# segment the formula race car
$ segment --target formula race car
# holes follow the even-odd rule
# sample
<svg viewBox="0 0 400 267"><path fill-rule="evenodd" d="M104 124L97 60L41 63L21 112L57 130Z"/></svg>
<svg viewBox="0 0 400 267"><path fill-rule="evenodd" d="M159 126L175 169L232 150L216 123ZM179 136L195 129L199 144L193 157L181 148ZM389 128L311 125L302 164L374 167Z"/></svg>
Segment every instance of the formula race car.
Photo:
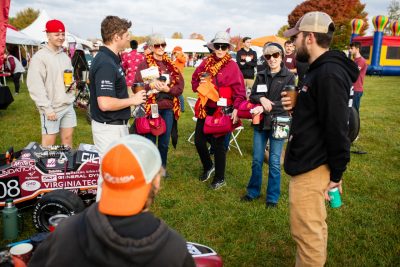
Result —
<svg viewBox="0 0 400 267"><path fill-rule="evenodd" d="M6 199L11 198L17 206L23 206L28 205L36 201L33 213L33 221L36 228L40 231L50 231L49 219L56 215L63 215L70 216L83 210L86 206L91 204L95 199L97 191L97 181L99 173L99 155L93 145L87 144L80 144L78 149L74 150L68 147L60 146L43 147L37 143L31 142L25 148L15 153L11 147L5 154L0 154L0 208L4 207Z"/></svg>

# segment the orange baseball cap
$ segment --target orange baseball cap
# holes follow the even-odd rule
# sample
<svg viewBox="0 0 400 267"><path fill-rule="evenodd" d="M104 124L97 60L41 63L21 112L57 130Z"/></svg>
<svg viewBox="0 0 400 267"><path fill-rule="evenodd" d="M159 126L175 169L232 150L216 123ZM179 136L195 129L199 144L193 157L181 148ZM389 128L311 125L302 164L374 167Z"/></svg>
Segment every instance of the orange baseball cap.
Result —
<svg viewBox="0 0 400 267"><path fill-rule="evenodd" d="M143 209L147 200L151 187L151 183L161 168L161 157L157 148L150 140L138 135L128 135L115 142L109 146L102 159L100 167L100 171L103 179L101 195L99 203L99 211L104 214L116 216L128 216L140 213Z"/></svg>
<svg viewBox="0 0 400 267"><path fill-rule="evenodd" d="M46 24L45 28L45 32L65 32L65 28L64 24L61 21L57 20L49 20Z"/></svg>
<svg viewBox="0 0 400 267"><path fill-rule="evenodd" d="M178 46L176 46L175 48L174 46L173 52L179 51L182 52L183 51L182 47Z"/></svg>

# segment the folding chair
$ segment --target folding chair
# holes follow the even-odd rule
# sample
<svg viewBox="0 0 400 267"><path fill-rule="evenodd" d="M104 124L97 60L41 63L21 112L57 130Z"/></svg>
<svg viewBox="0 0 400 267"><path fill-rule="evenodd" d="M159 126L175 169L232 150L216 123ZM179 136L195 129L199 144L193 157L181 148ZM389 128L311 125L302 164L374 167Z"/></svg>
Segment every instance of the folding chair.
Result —
<svg viewBox="0 0 400 267"><path fill-rule="evenodd" d="M240 127L235 128L233 132L232 131L231 139L229 143L229 150L231 146L232 147L237 149L241 156L243 156L242 152L239 145L237 141L237 139L242 130L244 130L244 127L242 126L238 126Z"/></svg>
<svg viewBox="0 0 400 267"><path fill-rule="evenodd" d="M197 98L189 97L187 97L187 101L191 110L193 113L193 115L195 114L194 108L195 106L196 101L197 103ZM192 140L194 136L195 132L194 130L191 135L189 137L187 141L193 144L194 144L193 140ZM192 119L195 123L197 122L197 118L194 116L192 118Z"/></svg>

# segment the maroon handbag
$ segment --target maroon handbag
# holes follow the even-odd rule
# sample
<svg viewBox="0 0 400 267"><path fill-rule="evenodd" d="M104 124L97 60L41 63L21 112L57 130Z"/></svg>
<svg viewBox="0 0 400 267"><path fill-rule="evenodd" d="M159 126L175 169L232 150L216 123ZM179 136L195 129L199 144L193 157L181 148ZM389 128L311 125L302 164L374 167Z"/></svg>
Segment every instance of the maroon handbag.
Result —
<svg viewBox="0 0 400 267"><path fill-rule="evenodd" d="M233 128L232 121L230 117L230 116L224 114L221 109L217 109L212 116L207 116L205 120L203 131L206 134L216 134L218 135L225 134L232 131L232 126Z"/></svg>
<svg viewBox="0 0 400 267"><path fill-rule="evenodd" d="M246 119L252 119L252 115L250 112L250 110L258 106L261 106L258 104L254 104L247 100L242 102L241 102L240 106L239 104L238 112L237 114L239 118Z"/></svg>
<svg viewBox="0 0 400 267"><path fill-rule="evenodd" d="M149 121L150 120L146 117L139 117L135 119L136 131L137 134L147 134L151 132Z"/></svg>
<svg viewBox="0 0 400 267"><path fill-rule="evenodd" d="M149 119L150 131L152 135L157 136L164 134L166 131L166 124L164 119L160 116L157 118L151 118Z"/></svg>

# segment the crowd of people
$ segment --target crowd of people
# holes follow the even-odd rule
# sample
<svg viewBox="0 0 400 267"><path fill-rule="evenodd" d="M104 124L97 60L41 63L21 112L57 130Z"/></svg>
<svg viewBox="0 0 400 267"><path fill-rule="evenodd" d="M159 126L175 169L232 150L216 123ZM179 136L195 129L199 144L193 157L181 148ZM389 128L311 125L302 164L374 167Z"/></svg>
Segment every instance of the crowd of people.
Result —
<svg viewBox="0 0 400 267"><path fill-rule="evenodd" d="M353 100L353 86L365 64L359 67L342 52L329 50L335 28L332 19L324 12L309 12L302 17L293 28L286 31L284 35L291 38L283 46L277 43L265 43L261 59L251 48L251 38L246 36L234 62L229 52L233 47L228 32L219 31L207 45L211 52L194 70L191 81L192 90L199 95L194 109L197 120L195 128L195 145L202 167L199 178L202 183L213 177L210 188L216 191L227 184L226 140L232 130L241 123L237 111L245 104L252 104L253 128L253 149L251 171L246 193L240 201L250 202L260 197L265 149L268 143L268 179L265 203L267 208L278 208L281 186L281 156L285 139L277 137L275 123L280 118L289 118L291 123L283 169L291 176L289 191L291 233L297 245L296 266L323 266L326 260L327 232L325 200L329 200L328 189L337 188L341 191L343 173L349 160L350 142L348 135L349 106ZM56 255L57 242L64 239L73 248L83 239L85 244L92 244L88 253L80 258L89 265L122 266L131 263L153 266L193 266L193 260L183 248L183 238L147 211L158 190L161 177L168 177L167 166L170 141L176 146L178 120L184 108L182 94L185 83L182 74L186 61L181 47L175 47L171 57L165 52L166 42L162 34L152 34L148 40L145 54L137 53L137 42L130 39L131 21L115 16L108 16L101 22L101 33L104 44L92 61L89 72L90 106L93 141L101 158L100 174L98 182L97 203L59 227L39 249L32 261L32 266L45 266L39 257L51 250ZM72 105L74 98L68 87L66 70L72 70L71 60L61 47L66 37L64 24L58 20L50 20L46 25L48 44L33 56L28 72L27 81L28 90L39 111L41 122L43 146L53 145L59 132L63 144L72 146L73 129L77 125L75 112ZM132 107L142 110L142 115L135 119L136 132L144 136L130 135L128 130ZM295 105L284 88L297 86L297 101ZM67 265L70 259L60 256L56 263L61 266ZM351 50L358 62L359 48L355 43ZM214 155L214 162L207 144L211 144ZM135 259L129 258L129 253L139 253ZM355 98L358 108L362 93ZM137 250L133 249L139 243L145 247ZM84 237L73 234L77 228ZM115 255L121 256L118 261L111 261ZM123 52L129 45L131 51ZM103 255L92 261L97 254ZM132 87L141 89L133 92ZM112 247L112 251L103 252Z"/></svg>

